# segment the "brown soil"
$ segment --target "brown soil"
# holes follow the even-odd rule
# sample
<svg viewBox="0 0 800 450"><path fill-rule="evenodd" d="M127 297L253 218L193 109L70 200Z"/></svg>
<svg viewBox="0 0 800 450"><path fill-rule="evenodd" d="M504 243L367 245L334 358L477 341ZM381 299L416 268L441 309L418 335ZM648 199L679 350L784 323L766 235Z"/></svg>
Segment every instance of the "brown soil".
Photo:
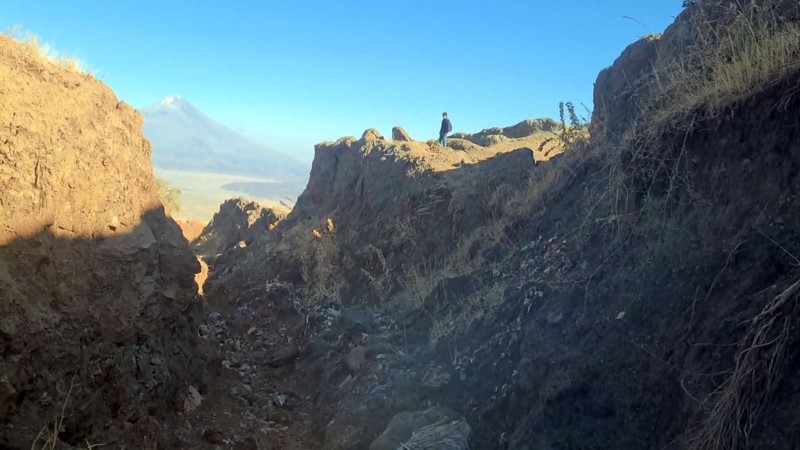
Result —
<svg viewBox="0 0 800 450"><path fill-rule="evenodd" d="M0 448L41 448L48 439L54 449L58 440L71 444L136 441L139 448L152 447L160 423L176 411L190 385L202 387L201 359L194 347L194 323L199 307L191 279L198 266L175 223L165 216L152 174L149 143L142 137L140 113L119 101L105 85L85 74L70 72L47 60L30 47L0 36L0 223Z"/></svg>

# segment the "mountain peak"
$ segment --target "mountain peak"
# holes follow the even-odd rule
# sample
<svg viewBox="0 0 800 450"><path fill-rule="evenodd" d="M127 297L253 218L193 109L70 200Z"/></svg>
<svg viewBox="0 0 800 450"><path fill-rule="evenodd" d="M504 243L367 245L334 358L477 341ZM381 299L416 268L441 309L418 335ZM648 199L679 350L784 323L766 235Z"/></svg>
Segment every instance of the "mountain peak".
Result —
<svg viewBox="0 0 800 450"><path fill-rule="evenodd" d="M167 96L159 102L159 106L179 106L187 103L186 100L179 96Z"/></svg>
<svg viewBox="0 0 800 450"><path fill-rule="evenodd" d="M159 168L212 173L223 173L241 175L253 175L265 178L285 180L292 178L304 179L308 172L308 168L290 157L251 140L217 122L195 107L188 100L172 94L155 103L141 109L143 120L143 129L153 148L152 159L154 165Z"/></svg>

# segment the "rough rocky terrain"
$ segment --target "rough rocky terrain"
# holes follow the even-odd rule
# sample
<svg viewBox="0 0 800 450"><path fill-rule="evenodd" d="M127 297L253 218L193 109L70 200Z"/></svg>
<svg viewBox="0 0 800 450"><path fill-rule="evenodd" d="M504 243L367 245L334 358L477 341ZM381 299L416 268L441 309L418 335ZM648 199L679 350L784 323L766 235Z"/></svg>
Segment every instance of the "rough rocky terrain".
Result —
<svg viewBox="0 0 800 450"><path fill-rule="evenodd" d="M307 188L285 219L246 201L227 201L196 243L199 253L214 254L202 304L196 301L191 280L198 268L177 228L158 205L137 115L87 76L59 72L8 42L0 77L24 82L0 88L34 105L0 106L0 118L12 123L2 148L0 282L2 303L0 405L0 445L27 449L40 429L56 420L63 406L70 411L57 438L76 447L99 442L130 448L343 449L794 449L800 444L798 327L800 323L800 229L792 222L800 213L800 159L799 41L790 40L800 14L796 1L751 2L707 1L687 8L663 34L638 40L597 77L592 124L531 120L453 137L450 148L415 141L397 127L389 140L376 130L318 145ZM764 49L789 48L785 63L740 85L724 84L717 76ZM24 90L37 81L52 103ZM58 114L58 100L80 114ZM100 106L100 110L75 108L69 101ZM71 119L82 133L69 139ZM67 155L51 160L54 145ZM83 176L72 180L73 160ZM31 110L27 120L11 112Z"/></svg>
<svg viewBox="0 0 800 450"><path fill-rule="evenodd" d="M553 449L640 448L795 448L800 439L797 414L798 320L797 228L791 221L799 212L797 90L800 67L783 67L769 80L717 98L714 104L669 101L680 88L657 78L693 64L711 71L715 47L744 22L754 30L764 21L779 30L798 19L796 3L764 1L743 7L734 2L706 2L686 9L665 33L635 43L597 79L591 140L566 135L566 153L535 166L530 156L539 146L519 145L507 127L455 138L451 150L407 140L396 130L391 141L376 131L319 145L308 186L290 215L256 245L230 250L210 275L208 301L228 320L257 336L244 345L254 352L246 364L270 383L269 393L294 399L280 435L301 448L351 449L403 448L438 427L440 437L460 429L474 448ZM739 56L735 52L721 56L732 65ZM466 448L457 437L447 441L454 448Z"/></svg>

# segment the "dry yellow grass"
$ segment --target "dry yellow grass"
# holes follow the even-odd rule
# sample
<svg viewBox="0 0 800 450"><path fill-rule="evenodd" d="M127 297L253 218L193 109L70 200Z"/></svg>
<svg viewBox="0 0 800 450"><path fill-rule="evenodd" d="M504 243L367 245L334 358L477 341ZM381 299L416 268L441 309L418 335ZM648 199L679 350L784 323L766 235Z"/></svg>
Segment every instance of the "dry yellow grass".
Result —
<svg viewBox="0 0 800 450"><path fill-rule="evenodd" d="M710 116L716 114L721 108L769 86L800 69L800 23L780 23L767 12L754 16L739 12L732 18L732 23L721 32L716 29L701 14L693 22L699 42L682 57L655 73L658 88L651 114L656 125L667 125L677 120L683 120L693 112L699 110Z"/></svg>
<svg viewBox="0 0 800 450"><path fill-rule="evenodd" d="M296 249L300 264L301 274L305 283L305 295L302 297L309 306L327 301L341 302L341 292L346 284L340 275L341 253L335 232L321 232L316 229L309 230L299 225L287 235L286 241L293 243ZM332 230L333 221L329 218Z"/></svg>
<svg viewBox="0 0 800 450"><path fill-rule="evenodd" d="M31 33L20 26L14 26L4 31L6 35L25 44L44 60L75 73L84 74L88 73L86 66L80 59L70 56L66 56L53 49L50 45L41 41L37 36Z"/></svg>

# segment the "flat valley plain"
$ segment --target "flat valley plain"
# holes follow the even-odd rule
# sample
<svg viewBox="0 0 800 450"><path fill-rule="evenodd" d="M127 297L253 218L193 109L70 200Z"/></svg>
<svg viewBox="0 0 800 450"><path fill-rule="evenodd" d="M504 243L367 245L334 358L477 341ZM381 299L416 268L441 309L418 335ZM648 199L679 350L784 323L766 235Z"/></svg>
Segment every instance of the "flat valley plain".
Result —
<svg viewBox="0 0 800 450"><path fill-rule="evenodd" d="M173 217L180 219L208 222L218 210L220 204L229 198L243 197L257 202L263 206L279 210L287 210L286 204L292 205L304 186L295 186L282 182L265 178L205 172L191 172L154 167L155 176L163 178L171 185L181 190L181 210L173 213Z"/></svg>

